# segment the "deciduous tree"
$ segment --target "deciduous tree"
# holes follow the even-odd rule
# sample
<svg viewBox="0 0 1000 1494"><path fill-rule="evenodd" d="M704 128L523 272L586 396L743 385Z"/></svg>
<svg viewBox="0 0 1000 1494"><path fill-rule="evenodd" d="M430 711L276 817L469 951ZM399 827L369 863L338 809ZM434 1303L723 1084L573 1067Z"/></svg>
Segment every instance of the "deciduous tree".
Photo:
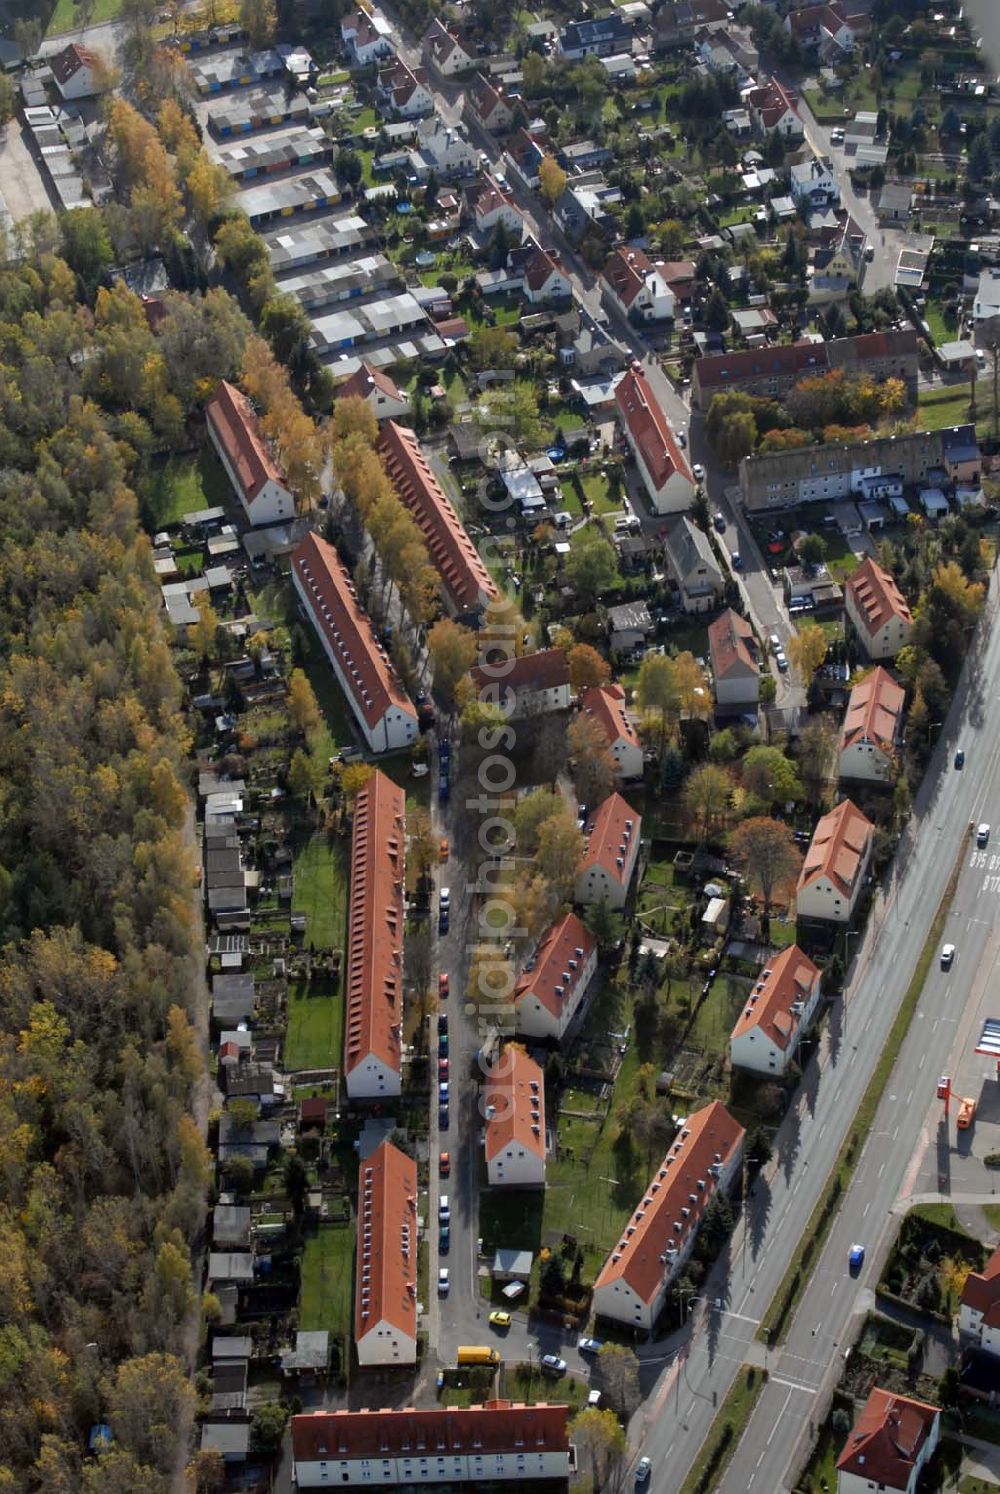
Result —
<svg viewBox="0 0 1000 1494"><path fill-rule="evenodd" d="M746 820L731 832L729 839L730 851L749 883L758 887L763 901L765 916L769 913L775 892L790 885L797 875L801 865L801 856L796 846L792 829L782 822L766 816L755 816Z"/></svg>
<svg viewBox="0 0 1000 1494"><path fill-rule="evenodd" d="M455 690L458 683L471 669L476 660L478 652L478 642L475 633L447 618L440 618L427 634L427 647L433 664L435 688L443 700L450 704L455 700Z"/></svg>
<svg viewBox="0 0 1000 1494"><path fill-rule="evenodd" d="M538 173L540 194L549 207L553 206L565 190L567 181L567 174L552 155L546 155L539 164Z"/></svg>
<svg viewBox="0 0 1000 1494"><path fill-rule="evenodd" d="M689 776L684 789L684 801L686 809L698 828L699 840L704 842L712 826L725 818L732 789L732 779L725 769L713 763L706 763L695 769Z"/></svg>
<svg viewBox="0 0 1000 1494"><path fill-rule="evenodd" d="M604 686L610 678L610 666L600 653L588 643L577 643L568 649L567 660L571 684L578 694L594 686Z"/></svg>
<svg viewBox="0 0 1000 1494"><path fill-rule="evenodd" d="M579 801L592 809L604 801L612 791L617 777L617 766L602 728L588 714L579 714L571 723L567 730L566 741L575 791Z"/></svg>
<svg viewBox="0 0 1000 1494"><path fill-rule="evenodd" d="M818 669L825 659L828 647L826 635L818 623L805 622L789 638L787 648L789 659L798 671L804 687L808 689Z"/></svg>
<svg viewBox="0 0 1000 1494"><path fill-rule="evenodd" d="M322 718L316 697L308 677L301 668L292 669L289 679L287 703L289 718L294 729L308 737L319 727Z"/></svg>

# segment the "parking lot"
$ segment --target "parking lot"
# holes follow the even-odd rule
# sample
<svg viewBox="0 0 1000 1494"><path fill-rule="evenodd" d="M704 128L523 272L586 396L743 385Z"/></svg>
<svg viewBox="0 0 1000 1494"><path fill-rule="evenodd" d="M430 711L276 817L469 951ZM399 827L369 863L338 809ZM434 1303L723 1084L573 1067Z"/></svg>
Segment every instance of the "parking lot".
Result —
<svg viewBox="0 0 1000 1494"><path fill-rule="evenodd" d="M30 135L13 121L0 132L0 186L10 214L15 222L19 222L38 210L54 210L54 204L41 173L40 167L29 147Z"/></svg>

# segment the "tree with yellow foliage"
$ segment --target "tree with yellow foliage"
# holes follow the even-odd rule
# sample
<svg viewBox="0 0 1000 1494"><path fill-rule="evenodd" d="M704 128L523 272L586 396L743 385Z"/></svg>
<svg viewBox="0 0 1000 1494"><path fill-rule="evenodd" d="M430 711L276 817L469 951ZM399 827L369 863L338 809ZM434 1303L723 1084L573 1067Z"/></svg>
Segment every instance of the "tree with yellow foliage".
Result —
<svg viewBox="0 0 1000 1494"><path fill-rule="evenodd" d="M805 622L789 638L787 648L788 656L800 676L803 686L808 689L818 669L826 657L828 645L826 635L820 625L814 622Z"/></svg>

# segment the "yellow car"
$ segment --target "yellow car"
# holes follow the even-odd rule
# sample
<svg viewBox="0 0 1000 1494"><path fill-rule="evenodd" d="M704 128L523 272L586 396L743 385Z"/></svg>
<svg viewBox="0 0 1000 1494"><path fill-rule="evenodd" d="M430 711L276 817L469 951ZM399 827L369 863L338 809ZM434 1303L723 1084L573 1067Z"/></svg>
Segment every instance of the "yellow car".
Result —
<svg viewBox="0 0 1000 1494"><path fill-rule="evenodd" d="M506 1311L496 1310L490 1312L488 1320L491 1327L500 1328L508 1328L512 1320L510 1313Z"/></svg>

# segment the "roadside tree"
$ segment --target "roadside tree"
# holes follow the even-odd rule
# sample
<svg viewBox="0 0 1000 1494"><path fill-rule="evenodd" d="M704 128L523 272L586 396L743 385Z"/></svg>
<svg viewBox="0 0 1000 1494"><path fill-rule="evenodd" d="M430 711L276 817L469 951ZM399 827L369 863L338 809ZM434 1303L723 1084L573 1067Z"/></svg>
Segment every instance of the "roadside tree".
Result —
<svg viewBox="0 0 1000 1494"><path fill-rule="evenodd" d="M810 686L817 670L824 661L828 650L827 638L821 626L814 622L806 622L789 637L787 648L788 657L797 670L806 689Z"/></svg>
<svg viewBox="0 0 1000 1494"><path fill-rule="evenodd" d="M577 1448L578 1472L589 1476L591 1490L616 1494L623 1486L626 1443L624 1430L613 1410L591 1407L579 1412L573 1423L573 1440Z"/></svg>
<svg viewBox="0 0 1000 1494"><path fill-rule="evenodd" d="M550 208L555 204L566 188L567 174L552 155L547 155L540 161L538 172L540 193L543 199Z"/></svg>
<svg viewBox="0 0 1000 1494"><path fill-rule="evenodd" d="M627 1422L638 1406L640 1398L639 1375L639 1359L632 1350L614 1343L606 1343L597 1355L595 1366L598 1380L611 1409L623 1422Z"/></svg>
<svg viewBox="0 0 1000 1494"><path fill-rule="evenodd" d="M433 665L435 689L444 701L450 704L454 702L456 688L460 680L469 672L476 660L478 652L478 641L475 633L447 618L440 618L427 634L427 646Z"/></svg>

